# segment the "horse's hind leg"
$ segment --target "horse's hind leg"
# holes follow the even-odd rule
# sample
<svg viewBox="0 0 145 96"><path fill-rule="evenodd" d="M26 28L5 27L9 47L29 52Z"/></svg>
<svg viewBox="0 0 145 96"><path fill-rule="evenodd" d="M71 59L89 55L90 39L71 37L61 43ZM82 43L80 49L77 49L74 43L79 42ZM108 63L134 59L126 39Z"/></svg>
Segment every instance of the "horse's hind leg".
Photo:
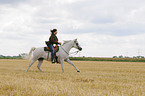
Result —
<svg viewBox="0 0 145 96"><path fill-rule="evenodd" d="M33 59L29 65L26 71L24 72L27 72L32 65L32 63L33 65L36 60Z"/></svg>
<svg viewBox="0 0 145 96"><path fill-rule="evenodd" d="M43 58L37 60L40 62L38 63L37 67L40 71L41 73L42 71L40 67L43 62Z"/></svg>

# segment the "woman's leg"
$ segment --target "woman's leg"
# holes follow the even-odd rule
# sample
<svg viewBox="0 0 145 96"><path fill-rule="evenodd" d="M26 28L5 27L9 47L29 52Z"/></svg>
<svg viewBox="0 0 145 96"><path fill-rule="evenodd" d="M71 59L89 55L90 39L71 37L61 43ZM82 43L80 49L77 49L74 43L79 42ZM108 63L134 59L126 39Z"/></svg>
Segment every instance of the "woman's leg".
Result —
<svg viewBox="0 0 145 96"><path fill-rule="evenodd" d="M54 56L55 52L54 48L52 44L48 45L49 49L50 47L51 53L51 61L54 62Z"/></svg>

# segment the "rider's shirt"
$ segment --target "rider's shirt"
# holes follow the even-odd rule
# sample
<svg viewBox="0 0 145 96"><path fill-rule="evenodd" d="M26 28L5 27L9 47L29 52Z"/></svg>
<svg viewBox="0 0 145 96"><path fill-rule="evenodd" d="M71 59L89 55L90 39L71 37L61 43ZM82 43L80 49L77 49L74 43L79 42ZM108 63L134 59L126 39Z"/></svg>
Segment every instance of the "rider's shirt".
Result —
<svg viewBox="0 0 145 96"><path fill-rule="evenodd" d="M55 34L51 34L50 39L49 37L49 42L46 44L59 44L58 41L58 39L56 35Z"/></svg>

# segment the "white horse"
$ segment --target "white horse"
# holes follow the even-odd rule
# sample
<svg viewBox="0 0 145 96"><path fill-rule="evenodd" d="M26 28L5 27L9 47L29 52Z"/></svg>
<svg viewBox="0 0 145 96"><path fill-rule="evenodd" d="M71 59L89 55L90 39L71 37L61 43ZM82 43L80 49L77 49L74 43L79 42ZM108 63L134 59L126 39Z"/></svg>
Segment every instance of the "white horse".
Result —
<svg viewBox="0 0 145 96"><path fill-rule="evenodd" d="M80 72L77 68L69 59L69 51L73 48L75 48L79 50L80 52L82 49L79 44L77 40L77 39L73 40L65 41L64 42L59 48L59 50L56 54L56 56L58 56L59 63L61 63L62 71L63 73L64 71L64 66L63 64L64 60L73 66L74 66L74 68L78 71L76 72ZM49 56L48 57L48 52L44 51L44 47L38 48L32 47L29 53L29 55L30 57L33 51L33 57L31 62L28 67L26 71L27 72L34 62L37 60L39 61L37 68L41 71L42 71L40 68L41 65L44 59L47 60L51 61L51 52L49 52Z"/></svg>

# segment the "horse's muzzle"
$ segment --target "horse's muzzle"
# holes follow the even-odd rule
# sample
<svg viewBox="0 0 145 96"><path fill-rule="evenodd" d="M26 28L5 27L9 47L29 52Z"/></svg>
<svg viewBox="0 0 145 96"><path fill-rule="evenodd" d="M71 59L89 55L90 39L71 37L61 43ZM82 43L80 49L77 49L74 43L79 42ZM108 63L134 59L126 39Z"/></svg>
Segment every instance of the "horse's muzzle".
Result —
<svg viewBox="0 0 145 96"><path fill-rule="evenodd" d="M78 51L82 51L82 48L81 47L77 48L80 50Z"/></svg>

